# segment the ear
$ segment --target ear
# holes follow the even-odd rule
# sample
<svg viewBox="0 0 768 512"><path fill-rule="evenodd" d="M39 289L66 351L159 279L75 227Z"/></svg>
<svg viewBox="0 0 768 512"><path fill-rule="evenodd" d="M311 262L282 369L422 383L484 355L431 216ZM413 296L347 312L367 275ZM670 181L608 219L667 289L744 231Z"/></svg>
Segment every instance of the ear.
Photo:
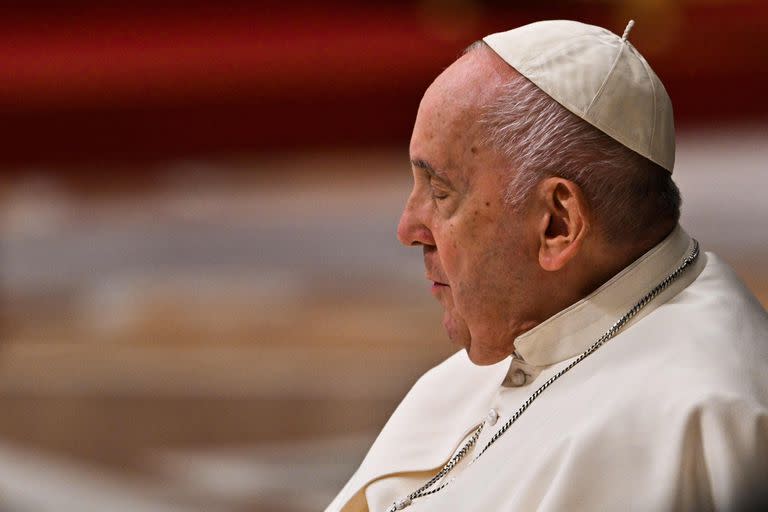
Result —
<svg viewBox="0 0 768 512"><path fill-rule="evenodd" d="M590 227L588 206L580 187L573 182L559 177L552 177L542 181L537 188L541 207L537 229L539 244L539 263L543 270L556 271L560 270L577 255L582 246Z"/></svg>

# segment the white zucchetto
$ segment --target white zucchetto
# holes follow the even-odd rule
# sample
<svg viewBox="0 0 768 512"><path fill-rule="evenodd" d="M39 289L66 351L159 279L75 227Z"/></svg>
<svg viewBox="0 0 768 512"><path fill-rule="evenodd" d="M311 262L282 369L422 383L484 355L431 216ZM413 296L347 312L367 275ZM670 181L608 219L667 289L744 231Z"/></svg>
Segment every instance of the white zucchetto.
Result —
<svg viewBox="0 0 768 512"><path fill-rule="evenodd" d="M672 103L663 85L648 63L626 38L634 22L630 21L622 38L601 27L568 20L550 20L530 24L504 32L495 33L482 39L505 61L564 107L622 144L672 172L675 158L675 137Z"/></svg>

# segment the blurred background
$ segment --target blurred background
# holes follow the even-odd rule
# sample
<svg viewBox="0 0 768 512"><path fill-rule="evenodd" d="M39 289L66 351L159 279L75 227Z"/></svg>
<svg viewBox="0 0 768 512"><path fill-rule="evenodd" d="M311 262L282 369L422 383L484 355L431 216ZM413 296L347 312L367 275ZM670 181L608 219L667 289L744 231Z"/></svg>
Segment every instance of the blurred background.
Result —
<svg viewBox="0 0 768 512"><path fill-rule="evenodd" d="M674 101L679 137L675 177L684 196L683 225L709 249L728 260L764 304L768 304L767 175L768 149L768 4L762 0L402 1L72 1L62 2L2 2L0 11L0 511L249 511L298 512L322 510L350 475L397 402L422 372L453 352L440 327L440 311L428 292L419 252L398 246L395 226L410 185L407 145L422 90L470 43L484 35L541 19L568 18L598 24L620 34L631 17L638 22L630 38L656 69Z"/></svg>

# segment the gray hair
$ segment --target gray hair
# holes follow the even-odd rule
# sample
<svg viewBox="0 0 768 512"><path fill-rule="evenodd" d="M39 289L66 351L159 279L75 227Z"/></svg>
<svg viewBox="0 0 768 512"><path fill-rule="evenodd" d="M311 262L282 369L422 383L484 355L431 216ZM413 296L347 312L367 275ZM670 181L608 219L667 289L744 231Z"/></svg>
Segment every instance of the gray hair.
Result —
<svg viewBox="0 0 768 512"><path fill-rule="evenodd" d="M519 211L530 193L542 179L556 176L572 181L581 188L599 226L608 240L613 242L644 243L669 232L679 220L681 200L679 191L669 172L655 163L624 146L563 107L521 74L517 74L501 87L494 99L486 107L480 122L485 126L486 143L496 148L514 164L504 198L511 207ZM481 40L469 47L465 53L484 46Z"/></svg>

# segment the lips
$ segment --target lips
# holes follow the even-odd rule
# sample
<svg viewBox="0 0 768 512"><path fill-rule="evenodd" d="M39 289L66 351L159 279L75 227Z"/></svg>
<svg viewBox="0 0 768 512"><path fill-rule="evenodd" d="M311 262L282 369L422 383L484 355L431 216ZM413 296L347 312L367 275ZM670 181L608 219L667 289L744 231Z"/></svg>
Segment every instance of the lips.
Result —
<svg viewBox="0 0 768 512"><path fill-rule="evenodd" d="M440 280L433 277L432 278L431 272L427 272L425 276L427 280L432 282L433 284L443 286L450 286L445 282Z"/></svg>
<svg viewBox="0 0 768 512"><path fill-rule="evenodd" d="M424 252L425 276L427 280L432 282L432 288L433 292L440 289L449 288L449 284L445 281L442 280L443 271L439 271L440 267L435 260L436 255L434 251L425 247ZM436 278L440 276L440 279Z"/></svg>
<svg viewBox="0 0 768 512"><path fill-rule="evenodd" d="M434 285L445 286L449 286L446 279L442 277L442 272L438 272L433 268L425 268L425 276L427 280L432 282Z"/></svg>
<svg viewBox="0 0 768 512"><path fill-rule="evenodd" d="M446 284L439 281L435 281L431 279L429 280L433 282L430 288L431 293L436 297L440 297L443 290L449 289L449 285Z"/></svg>

